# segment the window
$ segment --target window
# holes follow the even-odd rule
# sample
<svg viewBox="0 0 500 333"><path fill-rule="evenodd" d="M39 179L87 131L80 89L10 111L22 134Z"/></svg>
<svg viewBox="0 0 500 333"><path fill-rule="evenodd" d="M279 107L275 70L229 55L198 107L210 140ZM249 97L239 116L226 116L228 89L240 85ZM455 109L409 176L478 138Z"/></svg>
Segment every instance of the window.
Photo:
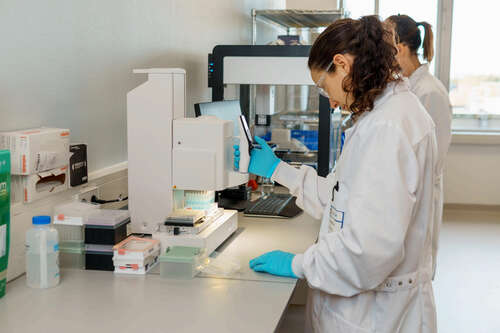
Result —
<svg viewBox="0 0 500 333"><path fill-rule="evenodd" d="M476 0L472 3L464 0L455 0L453 6L453 17L451 51L450 78L450 97L455 115L464 117L472 115L487 117L491 115L500 115L500 67L498 57L500 46L495 40L495 23L498 18L498 5L496 1L486 0Z"/></svg>
<svg viewBox="0 0 500 333"><path fill-rule="evenodd" d="M346 10L354 19L364 15L377 14L383 19L395 14L407 14L417 21L426 21L432 24L435 44L435 56L430 69L444 83L449 84L450 98L453 108L454 117L453 128L457 130L500 130L500 65L497 59L500 52L500 45L494 41L495 32L494 28L497 17L497 2L489 0L477 0L473 2L462 0L346 0L345 5ZM437 43L439 34L441 39L439 47ZM435 66L439 59L439 69ZM437 27L437 21L442 22Z"/></svg>
<svg viewBox="0 0 500 333"><path fill-rule="evenodd" d="M360 18L361 16L372 15L375 13L375 1L373 0L347 0L349 1L345 1L346 11L349 17L356 19Z"/></svg>
<svg viewBox="0 0 500 333"><path fill-rule="evenodd" d="M408 15L418 22L422 21L426 21L431 24L433 28L434 36L436 37L437 8L438 0L422 0L418 1L406 0L350 0L346 2L346 10L351 18L358 18L365 15L371 15L375 13L376 2L378 3L379 9L378 15L384 20L391 15L404 14ZM434 73L435 61L432 61L430 70ZM424 36L423 28L421 28L421 36ZM424 63L423 59L420 60Z"/></svg>
<svg viewBox="0 0 500 333"><path fill-rule="evenodd" d="M379 0L379 16L384 20L391 15L404 14L409 16L417 22L425 21L431 24L434 35L434 41L436 38L436 27L438 7L438 0L403 1L401 0ZM433 60L430 64L430 69L431 73L435 73L435 61ZM422 41L424 37L424 28L420 26ZM425 62L422 57L420 54L420 59L422 63ZM419 53L422 53L421 49Z"/></svg>

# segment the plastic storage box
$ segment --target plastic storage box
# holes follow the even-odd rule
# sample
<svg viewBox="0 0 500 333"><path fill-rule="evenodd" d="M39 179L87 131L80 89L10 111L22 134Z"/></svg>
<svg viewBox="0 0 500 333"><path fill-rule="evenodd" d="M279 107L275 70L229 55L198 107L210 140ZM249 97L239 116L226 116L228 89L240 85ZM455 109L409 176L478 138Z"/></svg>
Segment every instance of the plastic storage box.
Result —
<svg viewBox="0 0 500 333"><path fill-rule="evenodd" d="M60 247L59 259L60 267L63 268L70 268L85 269L85 250L83 246L83 241L82 246L70 247Z"/></svg>
<svg viewBox="0 0 500 333"><path fill-rule="evenodd" d="M116 245L127 237L127 224L130 223L130 215L128 211L124 210L99 210L99 211L89 216L85 228L85 244Z"/></svg>
<svg viewBox="0 0 500 333"><path fill-rule="evenodd" d="M87 221L89 215L99 211L99 205L89 204L91 203L75 202L71 202L55 206L54 211L55 215L53 221L55 227L59 234L60 247L74 247L76 242L81 243L80 247L83 247L84 235L84 225Z"/></svg>
<svg viewBox="0 0 500 333"><path fill-rule="evenodd" d="M90 270L97 270L112 271L114 270L113 257L113 250L112 245L105 245L85 244L85 269Z"/></svg>
<svg viewBox="0 0 500 333"><path fill-rule="evenodd" d="M160 256L160 275L162 278L177 279L191 279L199 273L202 256L199 248L178 246L174 246L167 249L165 253Z"/></svg>
<svg viewBox="0 0 500 333"><path fill-rule="evenodd" d="M117 259L113 259L114 269L114 273L121 274L144 275L157 264L159 259L159 255L153 255L146 258L142 263L132 263L128 260Z"/></svg>
<svg viewBox="0 0 500 333"><path fill-rule="evenodd" d="M115 273L136 274L146 274L148 270L152 268L158 261L161 246L160 241L156 240L131 236L113 247L113 260L115 268Z"/></svg>

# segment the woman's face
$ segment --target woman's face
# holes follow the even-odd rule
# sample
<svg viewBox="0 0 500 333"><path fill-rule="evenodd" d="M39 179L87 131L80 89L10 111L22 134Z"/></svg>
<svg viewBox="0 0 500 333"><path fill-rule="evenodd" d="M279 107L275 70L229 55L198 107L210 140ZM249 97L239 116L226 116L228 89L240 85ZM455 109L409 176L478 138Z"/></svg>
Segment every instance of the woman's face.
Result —
<svg viewBox="0 0 500 333"><path fill-rule="evenodd" d="M338 54L333 57L333 65L336 69L332 72L327 72L322 69L311 69L311 76L312 79L318 87L323 89L328 95L331 107L333 108L340 107L345 110L349 110L349 105L352 105L353 99L351 95L343 89L343 84L344 80L349 73L354 59L354 57L348 54Z"/></svg>

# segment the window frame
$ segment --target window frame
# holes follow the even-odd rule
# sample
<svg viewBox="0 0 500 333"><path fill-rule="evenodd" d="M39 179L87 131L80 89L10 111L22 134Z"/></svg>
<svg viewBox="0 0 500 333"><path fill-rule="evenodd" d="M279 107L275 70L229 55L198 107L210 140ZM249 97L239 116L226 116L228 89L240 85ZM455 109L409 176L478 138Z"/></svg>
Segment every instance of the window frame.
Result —
<svg viewBox="0 0 500 333"><path fill-rule="evenodd" d="M437 0L438 5L437 12L436 34L435 55L435 66L436 70L435 75L443 84L449 92L449 87L451 71L451 52L453 25L453 12L454 0ZM500 128L496 125L500 119L500 115L468 114L457 114L453 113L453 119L460 119L456 123L460 122L460 126L468 122L470 125L471 130L489 131L496 132L500 132ZM374 15L380 15L380 2L385 0L374 0ZM487 124L489 119L495 120L489 122L494 124Z"/></svg>
<svg viewBox="0 0 500 333"><path fill-rule="evenodd" d="M438 0L438 7L437 26L436 30L437 34L436 47L436 77L441 81L448 91L451 77L451 50L452 42L453 20L453 10L454 0ZM490 114L486 115L482 114L457 114L453 113L453 119L457 121L454 122L463 124L468 122L471 129L475 130L495 132L500 131L498 127L494 125L497 121L492 121L488 122L489 119L500 120L500 115L496 115ZM452 123L452 128L455 132L457 130Z"/></svg>

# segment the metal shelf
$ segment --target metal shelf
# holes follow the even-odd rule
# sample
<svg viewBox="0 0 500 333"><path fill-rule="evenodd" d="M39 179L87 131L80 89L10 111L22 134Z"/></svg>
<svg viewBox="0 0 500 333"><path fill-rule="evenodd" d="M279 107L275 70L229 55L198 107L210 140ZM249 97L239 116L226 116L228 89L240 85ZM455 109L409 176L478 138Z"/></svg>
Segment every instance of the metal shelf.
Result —
<svg viewBox="0 0 500 333"><path fill-rule="evenodd" d="M253 10L253 16L257 18L270 22L285 28L319 28L328 26L334 21L343 17L344 13L343 9L339 10L301 10L286 9L282 10Z"/></svg>

